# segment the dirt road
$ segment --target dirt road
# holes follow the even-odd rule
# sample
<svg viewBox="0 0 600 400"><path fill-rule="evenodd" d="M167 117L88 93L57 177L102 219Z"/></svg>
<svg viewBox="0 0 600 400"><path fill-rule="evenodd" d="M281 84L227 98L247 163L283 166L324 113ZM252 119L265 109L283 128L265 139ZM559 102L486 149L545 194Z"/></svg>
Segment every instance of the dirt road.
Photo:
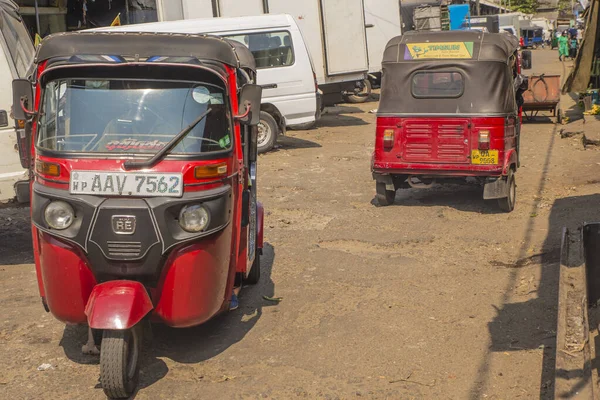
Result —
<svg viewBox="0 0 600 400"><path fill-rule="evenodd" d="M600 158L597 149L583 150L580 136L561 140L558 130L598 132L599 123L592 119L558 127L545 118L523 126L522 167L517 174L518 192L517 209L511 214L498 213L495 202L484 202L477 186L437 186L429 190L398 191L394 207L377 208L369 166L373 142L376 101L359 106L331 108L315 130L290 132L278 150L260 157L259 194L266 207L266 243L262 283L242 291L241 308L199 328L178 330L155 326L153 345L144 353L138 399L294 399L341 399L358 398L381 399L515 399L550 398L554 358L559 241L562 226L600 219ZM98 358L79 353L87 331L81 327L66 327L44 312L37 291L27 228L27 210L1 209L0 214L0 399L100 399L104 396L98 384ZM534 51L534 70L550 73L563 71L555 51ZM264 295L284 298L276 305L263 299ZM41 364L51 364L49 369L37 371Z"/></svg>

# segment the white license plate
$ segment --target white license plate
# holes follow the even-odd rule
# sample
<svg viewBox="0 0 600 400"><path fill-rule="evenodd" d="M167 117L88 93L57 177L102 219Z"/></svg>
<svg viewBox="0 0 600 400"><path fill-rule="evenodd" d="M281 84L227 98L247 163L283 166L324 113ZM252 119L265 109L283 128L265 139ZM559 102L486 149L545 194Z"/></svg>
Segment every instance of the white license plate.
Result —
<svg viewBox="0 0 600 400"><path fill-rule="evenodd" d="M84 194L113 196L164 197L181 197L183 193L183 181L182 174L172 173L130 173L108 172L86 171L72 171L70 181L70 193L75 194Z"/></svg>

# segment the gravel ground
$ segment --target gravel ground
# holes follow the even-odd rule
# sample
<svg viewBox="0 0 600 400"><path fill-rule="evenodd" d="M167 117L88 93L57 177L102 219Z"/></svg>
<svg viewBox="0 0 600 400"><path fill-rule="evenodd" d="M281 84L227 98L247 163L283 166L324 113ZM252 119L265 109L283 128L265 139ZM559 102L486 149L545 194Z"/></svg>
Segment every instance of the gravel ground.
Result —
<svg viewBox="0 0 600 400"><path fill-rule="evenodd" d="M376 101L357 106L347 105L328 109L315 130L289 132L278 149L259 158L259 195L266 208L266 246L261 284L242 291L240 308L197 328L177 330L155 325L153 342L144 350L138 399L175 399L192 398L221 399L347 399L352 398L387 399L480 399L552 398L559 246L562 227L600 219L600 159L597 148L583 148L580 136L561 140L559 130L585 131L589 138L597 134L600 123L593 118L558 127L545 117L524 125L522 135L522 167L517 174L518 192L517 209L509 215L498 212L495 202L484 202L478 186L437 185L430 190L399 190L394 207L377 207L369 166L373 144ZM39 298L32 259L27 209L0 208L0 399L101 399L104 395L98 384L98 358L79 353L86 336L85 327L65 326L44 312ZM564 72L553 50L534 51L534 70L550 73ZM264 295L284 298L278 305L262 299ZM573 107L573 101L566 96L563 108ZM41 364L51 364L49 369L38 371Z"/></svg>

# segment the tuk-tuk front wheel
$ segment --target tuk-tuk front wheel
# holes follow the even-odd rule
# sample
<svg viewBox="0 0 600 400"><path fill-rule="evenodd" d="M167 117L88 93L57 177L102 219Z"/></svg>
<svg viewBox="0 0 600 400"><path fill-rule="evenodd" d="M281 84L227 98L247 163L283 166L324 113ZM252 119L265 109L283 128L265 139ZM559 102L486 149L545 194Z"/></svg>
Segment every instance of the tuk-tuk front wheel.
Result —
<svg viewBox="0 0 600 400"><path fill-rule="evenodd" d="M274 146L276 142L277 137L279 130L277 123L273 117L268 113L264 111L260 111L260 120L258 126L257 149L259 154L261 154L270 151Z"/></svg>
<svg viewBox="0 0 600 400"><path fill-rule="evenodd" d="M128 330L104 330L103 335L100 353L100 381L103 389L107 397L112 399L127 398L131 396L137 387L139 376L141 345L141 329L139 324Z"/></svg>
<svg viewBox="0 0 600 400"><path fill-rule="evenodd" d="M387 190L386 184L383 182L376 182L376 197L380 206L388 206L393 204L394 202L396 191L394 190Z"/></svg>
<svg viewBox="0 0 600 400"><path fill-rule="evenodd" d="M501 210L508 213L513 211L515 207L516 201L516 181L513 169L510 169L507 178L508 191L508 195L506 198L498 199L498 203Z"/></svg>

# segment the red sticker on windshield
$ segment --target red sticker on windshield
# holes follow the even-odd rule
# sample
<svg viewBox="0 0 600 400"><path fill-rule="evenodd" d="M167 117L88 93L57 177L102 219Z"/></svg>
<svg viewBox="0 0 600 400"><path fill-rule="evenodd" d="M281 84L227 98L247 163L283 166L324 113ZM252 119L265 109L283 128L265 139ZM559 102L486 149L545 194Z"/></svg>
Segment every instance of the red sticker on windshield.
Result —
<svg viewBox="0 0 600 400"><path fill-rule="evenodd" d="M105 147L109 151L117 150L121 150L125 151L130 150L159 150L165 146L167 142L162 142L157 140L149 141L140 140L129 138L127 139L110 141Z"/></svg>

